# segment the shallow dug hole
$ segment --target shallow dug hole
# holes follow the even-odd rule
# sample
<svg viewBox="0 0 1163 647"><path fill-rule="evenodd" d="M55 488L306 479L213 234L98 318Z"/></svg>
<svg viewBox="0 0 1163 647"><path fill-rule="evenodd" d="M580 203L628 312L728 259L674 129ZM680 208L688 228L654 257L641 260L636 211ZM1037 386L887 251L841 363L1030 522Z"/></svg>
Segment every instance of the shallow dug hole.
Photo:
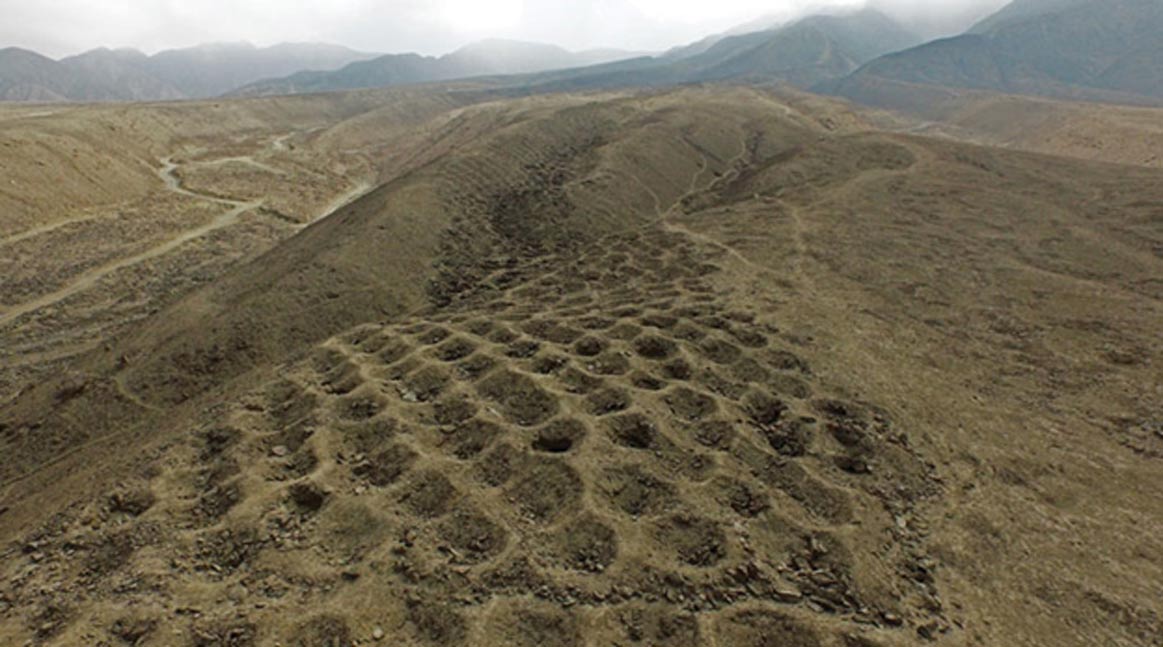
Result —
<svg viewBox="0 0 1163 647"><path fill-rule="evenodd" d="M821 647L821 642L814 631L789 617L775 612L761 609L739 611L725 617L716 623L716 634L719 645L731 645L737 647L765 647L769 646L790 647Z"/></svg>
<svg viewBox="0 0 1163 647"><path fill-rule="evenodd" d="M508 541L508 534L503 528L479 511L467 508L455 511L440 523L437 531L440 537L454 550L453 558L457 563L474 564L488 560L503 551Z"/></svg>
<svg viewBox="0 0 1163 647"><path fill-rule="evenodd" d="M719 525L705 518L690 515L680 514L671 517L659 524L658 535L663 544L673 550L680 561L691 566L711 567L727 556L726 535Z"/></svg>
<svg viewBox="0 0 1163 647"><path fill-rule="evenodd" d="M534 462L509 490L509 498L520 511L528 517L540 523L548 523L564 513L577 507L580 502L584 487L582 479L573 468L558 460L545 459Z"/></svg>
<svg viewBox="0 0 1163 647"><path fill-rule="evenodd" d="M579 421L572 419L560 419L550 423L538 431L532 443L532 448L536 451L548 453L565 453L570 451L578 445L587 433L585 425Z"/></svg>
<svg viewBox="0 0 1163 647"><path fill-rule="evenodd" d="M509 421L522 426L533 426L543 423L555 415L559 408L558 400L549 393L538 386L530 377L508 370L501 370L492 374L479 384L478 390L482 396L500 405L502 415Z"/></svg>
<svg viewBox="0 0 1163 647"><path fill-rule="evenodd" d="M559 534L557 551L559 560L567 567L581 572L602 572L612 564L617 555L618 545L616 534L611 528L594 518L586 516L567 526L563 532Z"/></svg>

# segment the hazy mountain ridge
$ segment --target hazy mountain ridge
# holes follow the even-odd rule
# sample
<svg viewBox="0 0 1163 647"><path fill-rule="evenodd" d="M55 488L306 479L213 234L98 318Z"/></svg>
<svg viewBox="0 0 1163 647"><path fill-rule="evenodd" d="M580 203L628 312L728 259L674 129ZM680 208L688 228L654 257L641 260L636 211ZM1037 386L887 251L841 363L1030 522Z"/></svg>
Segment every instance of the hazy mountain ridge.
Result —
<svg viewBox="0 0 1163 647"><path fill-rule="evenodd" d="M239 89L232 94L243 96L290 94L381 87L412 83L432 82L471 77L536 73L541 71L582 67L633 57L633 53L616 50L593 50L575 53L554 45L497 39L491 39L472 44L440 57L431 57L414 54L389 54L370 60L356 62L337 70L326 72L299 72L283 78L270 78Z"/></svg>
<svg viewBox="0 0 1163 647"><path fill-rule="evenodd" d="M0 51L0 68L3 72L0 76L0 100L11 101L51 101L63 99L71 81L69 73L61 68L60 64L48 58L31 51L18 48L7 48Z"/></svg>
<svg viewBox="0 0 1163 647"><path fill-rule="evenodd" d="M214 97L259 79L306 69L332 69L373 56L338 46L323 44L283 44L262 48L243 43L213 44L184 49L166 50L150 56L136 50L100 48L56 61L31 51L15 48L0 51L0 100L33 101L118 101L165 100Z"/></svg>
<svg viewBox="0 0 1163 647"><path fill-rule="evenodd" d="M805 87L846 75L864 63L882 54L917 44L921 39L884 14L873 9L848 14L811 16L774 29L701 41L685 49L673 50L657 58L646 58L609 65L546 75L531 82L536 87L568 90L583 88L649 86L734 80L761 82L779 81Z"/></svg>
<svg viewBox="0 0 1163 647"><path fill-rule="evenodd" d="M1163 99L1163 84L1160 72L1163 52L1158 34L1163 33L1163 3L1153 0L1118 0L1107 3L1090 3L1073 0L1018 0L963 35L935 41L873 61L852 76L825 89L862 101L883 101L875 87L884 84L920 84L1080 99L1135 101L1134 97Z"/></svg>

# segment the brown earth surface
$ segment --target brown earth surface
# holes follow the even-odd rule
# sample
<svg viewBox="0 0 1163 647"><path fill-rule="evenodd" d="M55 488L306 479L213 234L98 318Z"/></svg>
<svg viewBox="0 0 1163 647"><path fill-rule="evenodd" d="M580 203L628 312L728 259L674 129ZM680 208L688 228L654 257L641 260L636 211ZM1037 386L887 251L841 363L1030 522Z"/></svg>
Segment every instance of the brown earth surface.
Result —
<svg viewBox="0 0 1163 647"><path fill-rule="evenodd" d="M63 226L24 239L35 242L5 276L5 379L21 386L0 406L0 645L1163 645L1163 171L887 131L882 117L811 95L717 87L638 93L503 98L447 88L163 107L74 108L58 115L0 119L0 131L46 149L30 118L67 120L77 139L93 135L105 109L160 118L177 110L206 134L175 128L145 145L132 138L95 140L93 152L124 140L127 161L100 166L100 173L123 173L124 190L99 189L114 180L69 179L6 199L26 206L3 224L10 237L78 217L86 208L103 215L118 195L131 223L85 231ZM149 257L151 248L238 210L238 222ZM215 133L214 109L256 115L253 131ZM375 187L353 203L302 227L364 181ZM48 305L38 303L103 269L98 281ZM125 269L159 282L155 293L119 278Z"/></svg>

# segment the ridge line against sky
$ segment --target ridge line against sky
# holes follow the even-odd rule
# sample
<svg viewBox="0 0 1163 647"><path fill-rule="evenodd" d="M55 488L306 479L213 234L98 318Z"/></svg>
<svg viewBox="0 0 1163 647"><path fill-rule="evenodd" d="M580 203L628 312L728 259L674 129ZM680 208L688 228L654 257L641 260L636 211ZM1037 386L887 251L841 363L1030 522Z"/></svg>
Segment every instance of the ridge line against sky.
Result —
<svg viewBox="0 0 1163 647"><path fill-rule="evenodd" d="M821 11L853 10L869 4L888 13L928 38L955 33L1006 4L1009 0L714 0L594 0L587 2L557 2L549 0L189 0L44 0L34 3L23 0L0 0L0 47L24 47L58 59L100 47L139 49L148 53L212 42L249 42L264 46L287 42L327 42L367 52L443 54L482 38L501 38L549 43L573 50L613 48L637 51L660 51L766 17L774 23Z"/></svg>

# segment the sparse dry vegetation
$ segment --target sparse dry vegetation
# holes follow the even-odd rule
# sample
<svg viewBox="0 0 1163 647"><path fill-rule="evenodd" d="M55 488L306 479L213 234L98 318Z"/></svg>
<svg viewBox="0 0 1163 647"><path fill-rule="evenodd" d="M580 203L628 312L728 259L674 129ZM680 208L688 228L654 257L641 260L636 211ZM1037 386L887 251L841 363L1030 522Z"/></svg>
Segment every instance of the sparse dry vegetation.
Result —
<svg viewBox="0 0 1163 647"><path fill-rule="evenodd" d="M504 98L477 88L435 88L232 102L0 111L0 214L0 358L0 541L0 644L174 645L437 645L784 645L832 647L913 645L1156 645L1163 632L1163 501L1159 322L1163 320L1163 172L1149 164L1111 164L893 131L848 105L809 95L734 87ZM236 211L231 221L169 247L173 240ZM366 182L369 193L332 212Z"/></svg>

